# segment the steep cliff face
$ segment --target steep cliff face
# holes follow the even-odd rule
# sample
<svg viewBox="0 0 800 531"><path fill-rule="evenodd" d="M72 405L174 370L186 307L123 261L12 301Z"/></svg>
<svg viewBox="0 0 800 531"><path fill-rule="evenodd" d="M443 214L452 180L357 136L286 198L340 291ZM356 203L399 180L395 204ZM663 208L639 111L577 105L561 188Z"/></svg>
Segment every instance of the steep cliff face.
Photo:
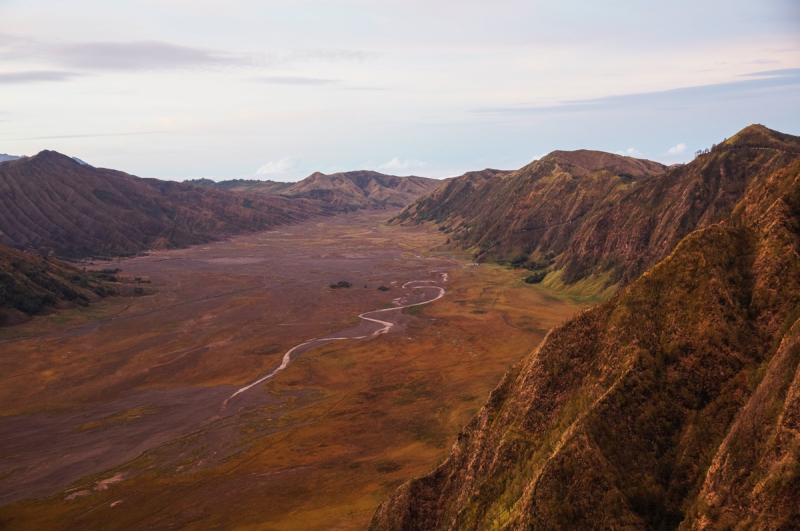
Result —
<svg viewBox="0 0 800 531"><path fill-rule="evenodd" d="M606 302L552 331L540 347L507 374L479 414L461 431L448 459L428 476L406 483L376 511L371 530L482 529L719 529L750 522L757 528L797 529L800 494L800 470L798 463L800 405L798 336L800 313L800 157L784 150L796 137L765 150L762 137L754 146L742 142L762 132L747 130L684 171L705 176L700 185L679 187L684 193L663 195L670 204L701 205L696 211L685 210L672 223L691 213L693 223L706 226L684 237L668 257ZM717 190L717 202L699 198L691 190ZM669 182L680 182L688 174L670 172ZM659 187L647 181L651 195Z"/></svg>
<svg viewBox="0 0 800 531"><path fill-rule="evenodd" d="M258 230L306 219L310 216L330 212L330 206L318 202L257 194L246 195L180 183L138 178L121 172L82 165L70 158L52 151L44 151L33 157L0 163L0 243L12 247L55 253L64 257L132 254L146 249L184 246L206 242L233 234Z"/></svg>
<svg viewBox="0 0 800 531"><path fill-rule="evenodd" d="M800 152L799 139L758 126L751 126L705 155L686 165L671 169L654 162L591 151L555 152L518 171L464 191L454 199L438 190L409 205L394 221L402 223L433 221L440 223L451 236L451 248L473 249L479 260L494 260L533 264L560 272L560 279L568 284L593 276L607 275L607 284L626 285L669 254L681 239L691 232L725 219L753 184L784 165ZM446 185L453 189L461 183L456 180Z"/></svg>

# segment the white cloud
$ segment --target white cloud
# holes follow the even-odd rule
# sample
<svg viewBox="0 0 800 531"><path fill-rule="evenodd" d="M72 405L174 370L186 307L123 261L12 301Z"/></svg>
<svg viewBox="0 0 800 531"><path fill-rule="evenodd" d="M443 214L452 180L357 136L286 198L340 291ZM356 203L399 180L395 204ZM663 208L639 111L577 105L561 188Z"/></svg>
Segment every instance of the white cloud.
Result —
<svg viewBox="0 0 800 531"><path fill-rule="evenodd" d="M298 164L292 158L285 158L278 161L271 161L261 167L256 171L256 175L277 176L284 176L292 170Z"/></svg>
<svg viewBox="0 0 800 531"><path fill-rule="evenodd" d="M295 76L260 76L262 77L253 78L253 81L269 84L286 85L326 85L338 83L336 79L315 78Z"/></svg>
<svg viewBox="0 0 800 531"><path fill-rule="evenodd" d="M683 153L686 151L687 147L685 143L679 143L679 144L669 149L667 153L671 155L675 155Z"/></svg>
<svg viewBox="0 0 800 531"><path fill-rule="evenodd" d="M624 151L617 151L616 154L617 154L630 157L639 158L644 158L644 154L636 149L632 147Z"/></svg>
<svg viewBox="0 0 800 531"><path fill-rule="evenodd" d="M533 162L541 159L550 153L546 152L534 157L531 160L531 162Z"/></svg>
<svg viewBox="0 0 800 531"><path fill-rule="evenodd" d="M24 71L22 72L8 72L0 73L0 84L39 82L57 81L55 82L68 81L81 75L77 73L61 71Z"/></svg>
<svg viewBox="0 0 800 531"><path fill-rule="evenodd" d="M414 159L409 159L402 161L397 157L393 158L393 159L386 163L379 165L377 169L380 170L403 170L413 168L417 168L424 167L427 163Z"/></svg>

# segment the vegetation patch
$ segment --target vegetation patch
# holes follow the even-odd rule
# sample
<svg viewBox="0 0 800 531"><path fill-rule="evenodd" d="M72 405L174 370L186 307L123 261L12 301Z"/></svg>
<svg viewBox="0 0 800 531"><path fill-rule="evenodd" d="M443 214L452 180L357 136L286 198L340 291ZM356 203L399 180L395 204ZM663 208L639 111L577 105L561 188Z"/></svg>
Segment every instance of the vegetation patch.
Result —
<svg viewBox="0 0 800 531"><path fill-rule="evenodd" d="M403 308L402 312L405 314L410 315L417 317L421 317L424 313L424 305L413 305L415 306L410 306Z"/></svg>

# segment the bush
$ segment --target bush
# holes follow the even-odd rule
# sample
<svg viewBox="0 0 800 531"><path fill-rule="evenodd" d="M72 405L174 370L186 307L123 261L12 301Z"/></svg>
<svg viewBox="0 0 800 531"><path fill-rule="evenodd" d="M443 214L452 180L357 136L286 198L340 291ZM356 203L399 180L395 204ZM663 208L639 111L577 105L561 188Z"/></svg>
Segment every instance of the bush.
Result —
<svg viewBox="0 0 800 531"><path fill-rule="evenodd" d="M388 291L390 288L383 285L377 288L379 291Z"/></svg>
<svg viewBox="0 0 800 531"><path fill-rule="evenodd" d="M335 284L330 284L330 288L334 289L343 288L350 288L351 284L347 281L342 280Z"/></svg>
<svg viewBox="0 0 800 531"><path fill-rule="evenodd" d="M542 282L548 273L545 270L540 272L534 273L525 278L523 282L530 284L536 284Z"/></svg>

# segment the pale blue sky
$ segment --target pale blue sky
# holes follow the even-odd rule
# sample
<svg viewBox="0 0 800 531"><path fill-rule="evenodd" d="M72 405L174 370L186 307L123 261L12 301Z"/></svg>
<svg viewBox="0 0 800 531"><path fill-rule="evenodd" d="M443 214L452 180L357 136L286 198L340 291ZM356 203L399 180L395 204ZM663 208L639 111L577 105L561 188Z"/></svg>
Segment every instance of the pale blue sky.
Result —
<svg viewBox="0 0 800 531"><path fill-rule="evenodd" d="M72 1L0 0L0 152L29 155L52 148L96 165L120 169L140 176L176 179L207 177L218 179L249 177L296 180L316 171L330 172L368 168L390 173L444 177L486 167L515 169L554 149L586 148L628 153L668 163L690 160L691 154L754 122L800 135L800 3L795 0L624 1L410 0L225 1L207 0Z"/></svg>

